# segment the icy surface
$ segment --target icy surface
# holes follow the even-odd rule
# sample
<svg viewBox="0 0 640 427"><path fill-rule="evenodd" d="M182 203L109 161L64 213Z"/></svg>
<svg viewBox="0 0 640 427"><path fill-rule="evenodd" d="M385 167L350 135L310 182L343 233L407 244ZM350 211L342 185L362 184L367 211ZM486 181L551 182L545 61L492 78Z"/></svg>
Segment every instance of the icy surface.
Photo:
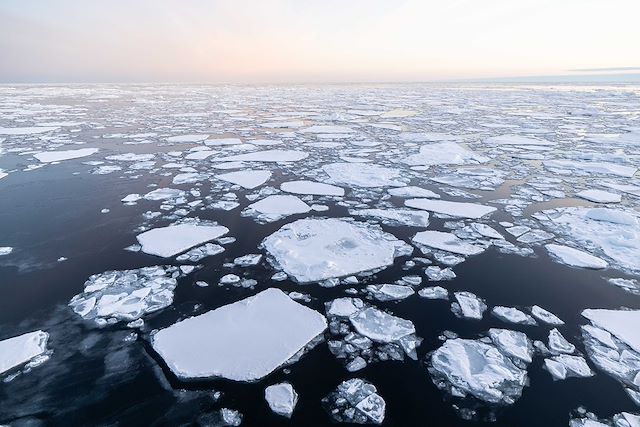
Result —
<svg viewBox="0 0 640 427"><path fill-rule="evenodd" d="M302 283L319 281L336 277L342 277L366 271L382 268L393 264L394 258L402 253L411 252L407 244L384 232L378 227L344 219L329 218L325 219L317 218L315 219L302 219L286 225L265 239L262 244L272 259L275 267L283 270L297 281Z"/></svg>
<svg viewBox="0 0 640 427"><path fill-rule="evenodd" d="M483 252L484 248L464 241L451 233L429 230L416 233L412 240L415 243L429 247L442 250L453 253L467 256L468 255L476 255Z"/></svg>
<svg viewBox="0 0 640 427"><path fill-rule="evenodd" d="M48 151L35 154L34 153L34 157L43 163L47 163L68 160L85 157L89 156L98 152L98 148L84 148L82 149L73 150L53 151Z"/></svg>
<svg viewBox="0 0 640 427"><path fill-rule="evenodd" d="M478 204L462 202L458 202L424 199L410 199L405 201L405 205L409 207L431 211L436 213L449 215L457 217L477 219L494 212L497 208Z"/></svg>
<svg viewBox="0 0 640 427"><path fill-rule="evenodd" d="M566 246L554 244L548 244L544 246L550 254L563 263L571 266L596 269L603 269L609 266L607 262L599 258L585 252Z"/></svg>
<svg viewBox="0 0 640 427"><path fill-rule="evenodd" d="M328 175L331 182L348 186L370 188L370 187L401 186L407 185L401 179L401 172L399 169L391 168L375 165L358 163L332 163L322 167L323 171Z"/></svg>
<svg viewBox="0 0 640 427"><path fill-rule="evenodd" d="M265 398L269 406L274 413L290 418L298 401L298 395L290 383L280 383L269 386L265 389Z"/></svg>
<svg viewBox="0 0 640 427"><path fill-rule="evenodd" d="M283 292L273 287L253 296L208 312L204 314L186 319L159 331L152 336L152 345L174 374L183 379L192 379L218 377L239 381L255 381L267 375L285 363L326 329L327 325L324 316L294 301Z"/></svg>
<svg viewBox="0 0 640 427"><path fill-rule="evenodd" d="M297 194L310 195L344 196L344 189L333 185L310 181L292 181L281 183L281 189L286 192Z"/></svg>
<svg viewBox="0 0 640 427"><path fill-rule="evenodd" d="M384 421L386 404L383 398L378 394L375 386L367 381L357 378L342 382L335 391L331 393L322 400L323 405L335 422L341 422L363 424L380 424Z"/></svg>
<svg viewBox="0 0 640 427"><path fill-rule="evenodd" d="M231 172L224 174L216 175L216 178L236 184L248 189L253 189L265 183L272 176L270 171L252 171L246 171Z"/></svg>

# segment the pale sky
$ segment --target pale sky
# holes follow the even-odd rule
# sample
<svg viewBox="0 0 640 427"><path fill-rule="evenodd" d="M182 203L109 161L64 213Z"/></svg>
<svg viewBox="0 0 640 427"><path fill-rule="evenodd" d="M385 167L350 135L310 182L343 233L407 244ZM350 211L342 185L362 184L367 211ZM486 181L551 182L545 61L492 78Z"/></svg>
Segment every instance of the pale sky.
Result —
<svg viewBox="0 0 640 427"><path fill-rule="evenodd" d="M390 81L420 81L566 74L569 70L640 67L640 0L221 0L0 0L0 82L152 82L156 81L245 82Z"/></svg>

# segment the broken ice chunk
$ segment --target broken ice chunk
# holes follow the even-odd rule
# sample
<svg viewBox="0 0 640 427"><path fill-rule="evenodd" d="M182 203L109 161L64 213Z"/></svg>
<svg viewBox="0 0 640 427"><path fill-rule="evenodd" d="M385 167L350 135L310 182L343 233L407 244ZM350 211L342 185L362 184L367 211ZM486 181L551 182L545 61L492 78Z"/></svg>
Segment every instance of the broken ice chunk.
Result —
<svg viewBox="0 0 640 427"><path fill-rule="evenodd" d="M326 319L321 314L294 301L279 289L271 288L246 299L221 307L198 316L186 319L159 331L152 336L152 346L164 360L175 375L182 379L221 377L237 381L253 381L262 378L284 364L311 342L327 328Z"/></svg>
<svg viewBox="0 0 640 427"><path fill-rule="evenodd" d="M489 335L494 344L502 353L510 357L515 358L527 363L532 363L533 347L531 342L523 332L493 328L489 330Z"/></svg>
<svg viewBox="0 0 640 427"><path fill-rule="evenodd" d="M345 192L343 188L318 182L301 180L299 181L291 181L282 183L280 187L283 191L296 194L309 195L343 196Z"/></svg>
<svg viewBox="0 0 640 427"><path fill-rule="evenodd" d="M383 284L381 285L368 285L366 289L374 298L380 301L391 301L402 300L411 296L416 292L410 286L391 284Z"/></svg>
<svg viewBox="0 0 640 427"><path fill-rule="evenodd" d="M265 390L265 398L269 406L274 413L290 418L294 410L298 400L298 395L290 383L285 382L268 386Z"/></svg>
<svg viewBox="0 0 640 427"><path fill-rule="evenodd" d="M549 311L542 308L535 304L531 309L531 313L535 318L544 323L550 325L556 325L554 326L564 325L564 321L563 321L555 315Z"/></svg>
<svg viewBox="0 0 640 427"><path fill-rule="evenodd" d="M388 209L349 209L349 215L356 216L371 217L379 220L386 225L395 226L427 227L429 224L429 213L407 209L392 208Z"/></svg>
<svg viewBox="0 0 640 427"><path fill-rule="evenodd" d="M555 328L549 332L548 341L548 346L550 351L554 354L560 354L562 353L567 354L571 354L575 352L575 346L566 340L558 330Z"/></svg>
<svg viewBox="0 0 640 427"><path fill-rule="evenodd" d="M419 187L411 186L405 187L393 188L386 190L389 194L396 197L407 198L432 198L439 199L440 195L430 190L424 189Z"/></svg>
<svg viewBox="0 0 640 427"><path fill-rule="evenodd" d="M34 157L43 163L55 162L79 158L86 157L96 153L99 150L96 148L85 148L81 149L74 150L56 151L51 151L41 152L33 155Z"/></svg>
<svg viewBox="0 0 640 427"><path fill-rule="evenodd" d="M270 171L262 170L248 170L244 171L240 171L217 175L216 178L235 184L236 184L248 189L253 189L263 184L270 179L271 175L272 175Z"/></svg>
<svg viewBox="0 0 640 427"><path fill-rule="evenodd" d="M600 203L619 203L621 200L621 195L617 194L595 189L589 189L576 193L576 196L593 202Z"/></svg>
<svg viewBox="0 0 640 427"><path fill-rule="evenodd" d="M468 243L451 233L432 230L428 230L419 232L413 237L412 241L417 244L461 255L476 255L484 251L483 247Z"/></svg>
<svg viewBox="0 0 640 427"><path fill-rule="evenodd" d="M309 212L311 210L310 206L297 197L292 195L272 195L267 197L249 205L247 209L243 211L243 215L252 216L256 216L258 220L270 222L286 217L284 216Z"/></svg>
<svg viewBox="0 0 640 427"><path fill-rule="evenodd" d="M322 166L322 170L329 176L331 182L338 184L342 184L351 186L368 188L389 186L396 187L400 187L406 185L401 179L402 174L400 169L394 169L372 164L360 163L333 163Z"/></svg>
<svg viewBox="0 0 640 427"><path fill-rule="evenodd" d="M83 292L73 297L69 303L74 312L85 319L94 320L99 326L120 321L132 321L140 318L145 314L157 311L170 305L173 301L174 290L177 285L177 278L181 273L177 267L169 266L154 266L131 270L115 271L109 271L93 275L85 282Z"/></svg>
<svg viewBox="0 0 640 427"><path fill-rule="evenodd" d="M412 322L407 320L396 317L386 313L373 307L370 307L350 317L350 320L355 329L361 334L373 340L373 341L386 343L396 341L407 335L415 333L415 328Z"/></svg>
<svg viewBox="0 0 640 427"><path fill-rule="evenodd" d="M563 380L569 377L589 377L595 375L589 367L585 359L580 356L573 356L564 354L566 355L558 355L544 360L544 367L552 376L553 380Z"/></svg>
<svg viewBox="0 0 640 427"><path fill-rule="evenodd" d="M482 319L483 315L487 308L487 306L485 302L474 294L466 291L454 292L454 295L456 302L452 303L451 308L454 314L458 317L478 320Z"/></svg>
<svg viewBox="0 0 640 427"><path fill-rule="evenodd" d="M527 314L516 308L500 306L495 306L491 311L493 315L503 321L516 324L531 325L535 325L536 323L532 317Z"/></svg>
<svg viewBox="0 0 640 427"><path fill-rule="evenodd" d="M341 422L363 424L380 424L384 421L385 413L385 402L383 398L377 394L377 390L374 385L364 380L358 378L354 378L341 383L334 392L322 399L323 405L334 421Z"/></svg>
<svg viewBox="0 0 640 427"><path fill-rule="evenodd" d="M448 290L442 287L438 286L432 287L426 287L418 291L418 295L423 298L432 299L441 299L446 300L449 298L449 294Z"/></svg>

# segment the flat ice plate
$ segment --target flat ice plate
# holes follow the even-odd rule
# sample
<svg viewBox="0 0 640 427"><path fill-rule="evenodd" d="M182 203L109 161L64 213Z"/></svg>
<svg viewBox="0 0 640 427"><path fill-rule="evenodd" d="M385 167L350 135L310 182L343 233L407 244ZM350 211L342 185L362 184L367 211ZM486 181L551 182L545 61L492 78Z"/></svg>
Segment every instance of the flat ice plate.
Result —
<svg viewBox="0 0 640 427"><path fill-rule="evenodd" d="M327 323L323 315L294 301L279 289L271 288L261 292L256 295L191 318L186 319L156 333L152 338L153 347L177 376L184 379L220 377L238 381L250 381L257 380L267 375L282 365L326 329Z"/></svg>

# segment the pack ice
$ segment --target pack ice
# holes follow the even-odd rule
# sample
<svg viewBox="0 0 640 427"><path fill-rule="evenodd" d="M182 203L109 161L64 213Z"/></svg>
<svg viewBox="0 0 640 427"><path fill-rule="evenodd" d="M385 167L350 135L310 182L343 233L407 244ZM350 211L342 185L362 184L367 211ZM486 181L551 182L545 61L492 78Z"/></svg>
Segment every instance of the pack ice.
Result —
<svg viewBox="0 0 640 427"><path fill-rule="evenodd" d="M327 322L323 315L294 301L279 289L270 288L255 295L197 316L185 319L153 334L151 340L153 348L163 359L173 373L181 379L192 379L220 377L237 381L254 381L264 377L284 364L307 346L327 328Z"/></svg>

